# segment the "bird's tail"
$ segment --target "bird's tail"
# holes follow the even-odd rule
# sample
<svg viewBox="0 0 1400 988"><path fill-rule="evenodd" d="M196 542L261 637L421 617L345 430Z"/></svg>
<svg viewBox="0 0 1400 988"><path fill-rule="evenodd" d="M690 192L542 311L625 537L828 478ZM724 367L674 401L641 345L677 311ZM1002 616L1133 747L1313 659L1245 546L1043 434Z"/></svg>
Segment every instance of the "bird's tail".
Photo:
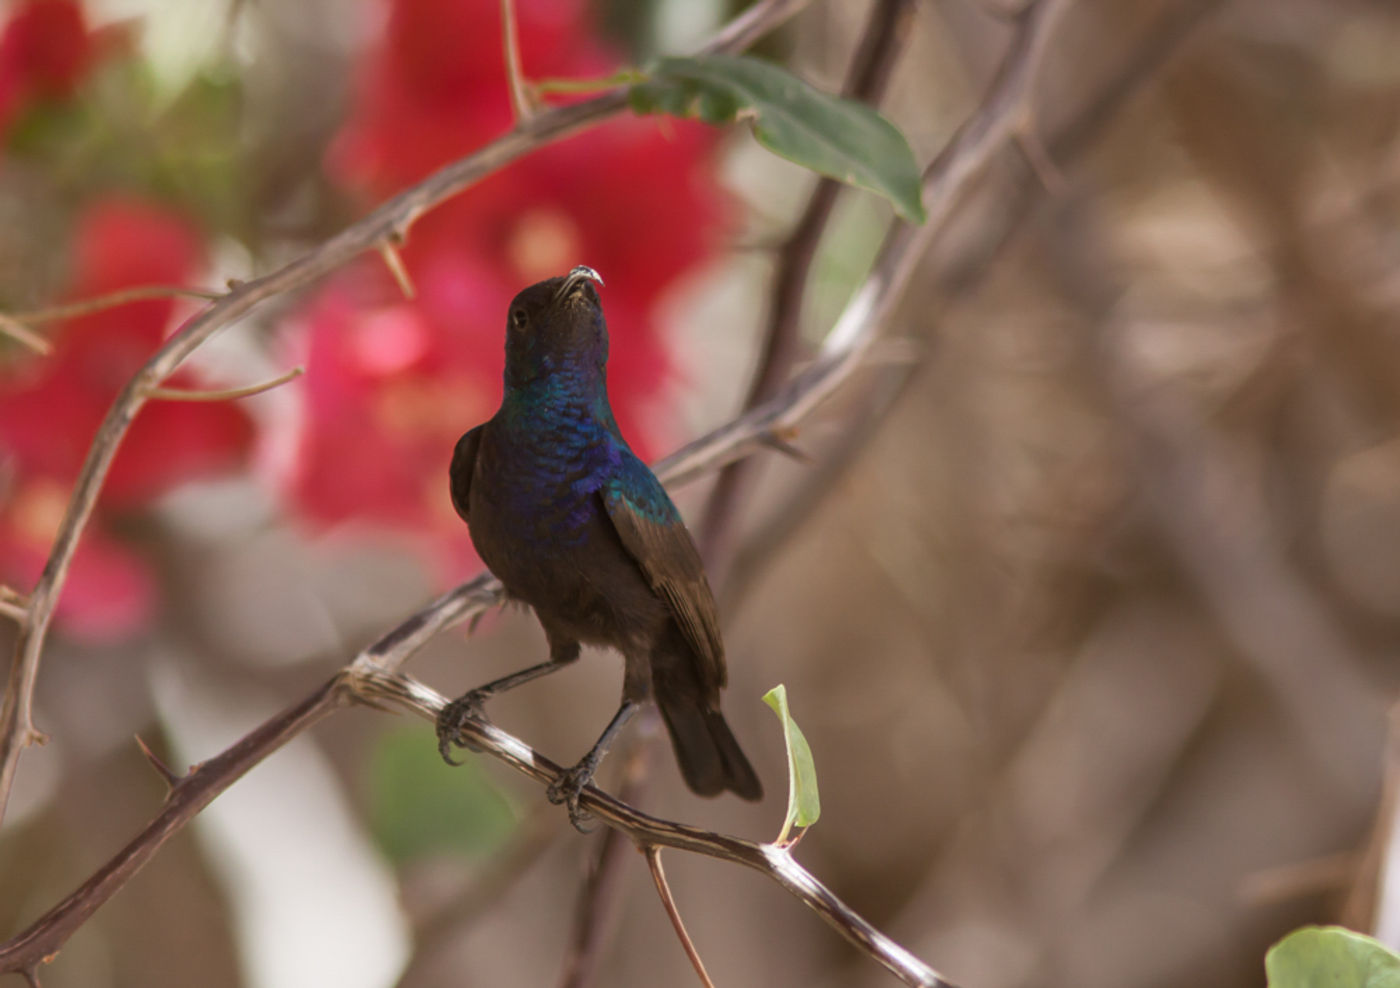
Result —
<svg viewBox="0 0 1400 988"><path fill-rule="evenodd" d="M762 797L762 786L719 709L708 705L695 693L668 688L663 680L656 683L656 700L669 734L683 777L691 790L702 796L714 796L727 789L746 800L755 801Z"/></svg>

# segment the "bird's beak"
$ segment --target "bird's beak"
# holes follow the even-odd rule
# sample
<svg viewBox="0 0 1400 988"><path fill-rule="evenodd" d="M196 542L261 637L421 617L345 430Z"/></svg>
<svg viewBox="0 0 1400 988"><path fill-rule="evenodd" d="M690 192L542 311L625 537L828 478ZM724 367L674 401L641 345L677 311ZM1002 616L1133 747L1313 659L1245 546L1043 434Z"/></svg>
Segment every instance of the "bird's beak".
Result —
<svg viewBox="0 0 1400 988"><path fill-rule="evenodd" d="M599 274L590 267L579 265L572 269L564 279L556 295L556 302L569 297L579 285L589 280L596 282L600 287L605 283Z"/></svg>

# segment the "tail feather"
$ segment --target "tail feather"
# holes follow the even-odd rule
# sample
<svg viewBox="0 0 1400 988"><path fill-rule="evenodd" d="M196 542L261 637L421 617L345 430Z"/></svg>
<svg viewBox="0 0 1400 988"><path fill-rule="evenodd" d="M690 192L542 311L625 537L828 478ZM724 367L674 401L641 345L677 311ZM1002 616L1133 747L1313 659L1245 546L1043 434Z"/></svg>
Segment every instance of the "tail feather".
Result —
<svg viewBox="0 0 1400 988"><path fill-rule="evenodd" d="M704 705L694 696L671 695L659 690L657 698L683 777L691 790L702 796L714 796L728 789L745 800L756 801L762 797L762 786L720 711Z"/></svg>

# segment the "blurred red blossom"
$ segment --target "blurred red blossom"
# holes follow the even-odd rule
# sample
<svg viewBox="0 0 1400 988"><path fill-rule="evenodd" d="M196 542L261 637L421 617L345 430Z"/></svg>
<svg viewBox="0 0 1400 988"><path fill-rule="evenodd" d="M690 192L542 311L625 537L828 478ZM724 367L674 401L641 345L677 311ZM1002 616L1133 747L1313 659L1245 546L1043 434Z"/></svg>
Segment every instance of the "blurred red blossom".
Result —
<svg viewBox="0 0 1400 988"><path fill-rule="evenodd" d="M18 5L0 33L0 132L4 129L27 104L37 99L61 99L70 97L94 60L94 42L86 24L82 7L71 0L25 0Z"/></svg>
<svg viewBox="0 0 1400 988"><path fill-rule="evenodd" d="M530 155L417 220L403 255L418 295L407 303L379 263L369 262L325 288L303 311L298 342L308 369L299 431L282 464L284 481L303 516L320 523L369 522L424 536L433 546L464 547L466 533L451 511L445 481L452 445L462 432L491 414L500 398L505 311L516 290L585 262L607 278L604 298L612 340L609 380L614 409L623 432L644 456L667 434L657 417L672 372L656 305L666 290L716 252L728 208L713 175L715 136L704 126L626 117ZM361 68L352 114L330 150L327 166L333 178L371 201L382 198L507 131L512 123L497 4L470 0L388 0L388 28ZM523 65L530 78L602 76L617 67L620 57L595 36L580 0L542 0L517 5Z"/></svg>
<svg viewBox="0 0 1400 988"><path fill-rule="evenodd" d="M67 321L53 335L54 353L0 364L0 579L22 590L33 584L43 564L76 477L101 420L121 387L157 348L167 332L176 305L171 299L152 299L111 308ZM85 535L57 613L71 631L97 638L127 633L142 623L152 603L151 583L137 555L112 536L109 523L121 512L136 509L185 480L238 465L251 448L254 427L245 412L234 404L150 402L135 419L112 465L94 522ZM108 198L86 208L74 230L69 298L87 299L139 284L186 284L204 264L200 234L165 208L130 199ZM170 381L177 386L197 386L201 376L185 370Z"/></svg>

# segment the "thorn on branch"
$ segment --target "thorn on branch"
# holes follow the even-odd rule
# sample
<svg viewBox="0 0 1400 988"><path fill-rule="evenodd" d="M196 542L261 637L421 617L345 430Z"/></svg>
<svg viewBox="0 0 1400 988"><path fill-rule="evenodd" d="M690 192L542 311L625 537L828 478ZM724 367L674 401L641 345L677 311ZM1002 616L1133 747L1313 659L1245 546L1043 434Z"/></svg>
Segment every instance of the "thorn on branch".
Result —
<svg viewBox="0 0 1400 988"><path fill-rule="evenodd" d="M134 735L135 740L143 755L167 785L167 790L172 791L186 778L175 771L153 751L140 735Z"/></svg>
<svg viewBox="0 0 1400 988"><path fill-rule="evenodd" d="M381 244L378 249L381 256L389 270L405 299L412 301L416 296L416 290L402 258L397 247L402 244L403 240L402 236L397 236L392 240Z"/></svg>
<svg viewBox="0 0 1400 988"><path fill-rule="evenodd" d="M0 314L0 335L6 336L37 353L46 356L52 352L52 345L45 339L11 316Z"/></svg>
<svg viewBox="0 0 1400 988"><path fill-rule="evenodd" d="M49 735L31 726L26 729L23 741L23 746L25 747L46 745L50 739Z"/></svg>
<svg viewBox="0 0 1400 988"><path fill-rule="evenodd" d="M659 896L686 953L704 988L715 988L693 943L686 930L666 880L660 857L662 849L656 845L648 845L643 848Z"/></svg>
<svg viewBox="0 0 1400 988"><path fill-rule="evenodd" d="M790 428L771 428L760 432L757 436L757 440L760 444L783 454L800 463L811 464L814 460L809 454L792 444L791 440L797 437L797 429Z"/></svg>
<svg viewBox="0 0 1400 988"><path fill-rule="evenodd" d="M152 388L147 391L147 398L159 400L191 402L214 402L238 399L264 393L290 382L305 373L305 367L298 366L274 379L257 384L238 388L206 391L168 388Z"/></svg>
<svg viewBox="0 0 1400 988"><path fill-rule="evenodd" d="M1063 173L1053 160L1048 149L1037 133L1032 123L1028 119L1016 132L1016 141L1036 175L1048 193L1053 196L1061 196L1067 189L1067 181Z"/></svg>
<svg viewBox="0 0 1400 988"><path fill-rule="evenodd" d="M7 586L0 585L0 615L8 617L19 623L23 624L28 618L28 598Z"/></svg>
<svg viewBox="0 0 1400 988"><path fill-rule="evenodd" d="M8 314L7 320L30 325L70 319L145 300L181 297L197 298L206 301L216 301L222 297L222 293L177 286L153 284L137 286L108 294L53 307L25 312Z"/></svg>

